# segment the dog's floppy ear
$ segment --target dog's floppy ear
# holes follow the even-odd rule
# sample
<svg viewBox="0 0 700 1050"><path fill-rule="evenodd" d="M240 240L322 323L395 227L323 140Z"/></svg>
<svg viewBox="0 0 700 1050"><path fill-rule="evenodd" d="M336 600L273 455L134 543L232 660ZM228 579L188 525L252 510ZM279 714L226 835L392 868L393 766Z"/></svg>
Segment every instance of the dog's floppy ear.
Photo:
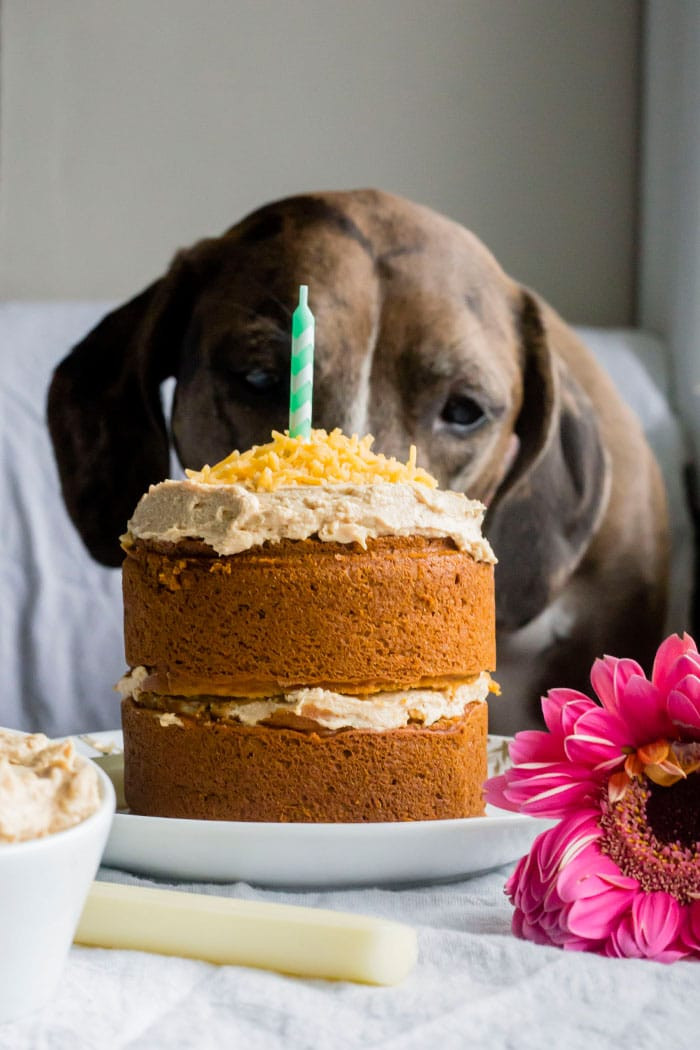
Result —
<svg viewBox="0 0 700 1050"><path fill-rule="evenodd" d="M517 457L488 510L484 528L499 560L496 570L497 623L502 629L511 630L524 626L546 608L567 581L581 559L603 515L609 495L609 458L601 440L593 405L562 359L553 353L537 300L527 292L522 293L519 324L524 353L523 403L515 428L521 446Z"/></svg>
<svg viewBox="0 0 700 1050"><path fill-rule="evenodd" d="M105 565L119 566L123 557L118 540L137 502L149 485L168 476L169 442L160 397L160 383L177 368L179 346L188 323L196 288L195 275L186 253L175 258L169 272L130 301L105 317L56 368L48 392L47 417L67 510L92 556Z"/></svg>

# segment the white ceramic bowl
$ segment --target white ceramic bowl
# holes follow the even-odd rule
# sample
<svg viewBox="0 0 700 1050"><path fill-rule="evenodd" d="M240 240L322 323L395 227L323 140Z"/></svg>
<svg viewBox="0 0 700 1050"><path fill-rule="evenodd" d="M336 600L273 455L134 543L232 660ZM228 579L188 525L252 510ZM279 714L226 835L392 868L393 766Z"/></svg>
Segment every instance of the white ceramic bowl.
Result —
<svg viewBox="0 0 700 1050"><path fill-rule="evenodd" d="M101 803L97 811L80 823L68 829L44 837L16 843L0 844L0 953L2 960L2 973L0 977L0 1025L42 1007L56 992L87 894L100 862L115 810L115 793L110 780L102 770L95 766L99 779Z"/></svg>

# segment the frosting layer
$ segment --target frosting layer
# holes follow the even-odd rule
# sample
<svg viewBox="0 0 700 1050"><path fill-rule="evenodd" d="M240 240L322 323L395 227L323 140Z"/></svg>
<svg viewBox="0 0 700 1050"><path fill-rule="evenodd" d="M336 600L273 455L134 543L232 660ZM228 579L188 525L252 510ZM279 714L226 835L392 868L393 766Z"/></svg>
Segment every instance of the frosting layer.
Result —
<svg viewBox="0 0 700 1050"><path fill-rule="evenodd" d="M271 698L228 700L213 696L190 698L166 697L142 691L149 674L145 668L139 666L123 676L116 686L122 697L131 697L142 706L163 710L161 725L178 724L177 714L193 716L206 715L225 721L232 721L251 726L263 723L279 724L291 716L332 731L347 728L385 731L413 724L429 726L440 720L462 717L467 704L485 700L491 687L491 676L485 671L473 680L444 690L414 689L375 693L370 698L362 698L319 688L301 688Z"/></svg>
<svg viewBox="0 0 700 1050"><path fill-rule="evenodd" d="M448 537L459 549L468 551L477 561L493 563L497 560L481 531L485 507L460 493L434 490L422 484L378 482L365 485L296 486L268 492L253 491L240 484L206 485L193 480L167 480L154 486L142 497L128 525L127 544L130 537L146 540L177 542L185 538L202 540L220 555L230 555L280 539L303 540L315 536L324 541L365 546L368 539L389 536Z"/></svg>

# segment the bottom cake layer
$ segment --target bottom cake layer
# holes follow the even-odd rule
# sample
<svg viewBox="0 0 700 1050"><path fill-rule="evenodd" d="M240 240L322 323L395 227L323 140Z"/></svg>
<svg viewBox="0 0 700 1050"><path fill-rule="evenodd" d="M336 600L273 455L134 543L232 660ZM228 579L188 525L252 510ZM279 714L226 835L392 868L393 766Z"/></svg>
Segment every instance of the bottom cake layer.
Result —
<svg viewBox="0 0 700 1050"><path fill-rule="evenodd" d="M242 725L180 715L173 720L128 698L122 702L125 760L125 796L132 813L198 819L286 822L366 822L445 819L478 816L485 812L481 789L486 776L487 705L483 702L468 703L463 718L440 721L429 727L411 725L387 731L344 729L333 732L307 732L293 729Z"/></svg>

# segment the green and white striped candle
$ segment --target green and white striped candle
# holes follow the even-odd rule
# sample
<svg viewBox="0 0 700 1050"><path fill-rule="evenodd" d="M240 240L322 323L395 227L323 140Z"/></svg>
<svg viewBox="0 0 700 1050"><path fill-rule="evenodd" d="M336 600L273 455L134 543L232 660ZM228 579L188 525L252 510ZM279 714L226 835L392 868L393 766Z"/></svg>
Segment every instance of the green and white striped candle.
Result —
<svg viewBox="0 0 700 1050"><path fill-rule="evenodd" d="M299 303L292 316L292 342L289 420L289 436L305 439L310 438L312 412L314 340L315 319L307 304L308 286L301 285L299 291Z"/></svg>

